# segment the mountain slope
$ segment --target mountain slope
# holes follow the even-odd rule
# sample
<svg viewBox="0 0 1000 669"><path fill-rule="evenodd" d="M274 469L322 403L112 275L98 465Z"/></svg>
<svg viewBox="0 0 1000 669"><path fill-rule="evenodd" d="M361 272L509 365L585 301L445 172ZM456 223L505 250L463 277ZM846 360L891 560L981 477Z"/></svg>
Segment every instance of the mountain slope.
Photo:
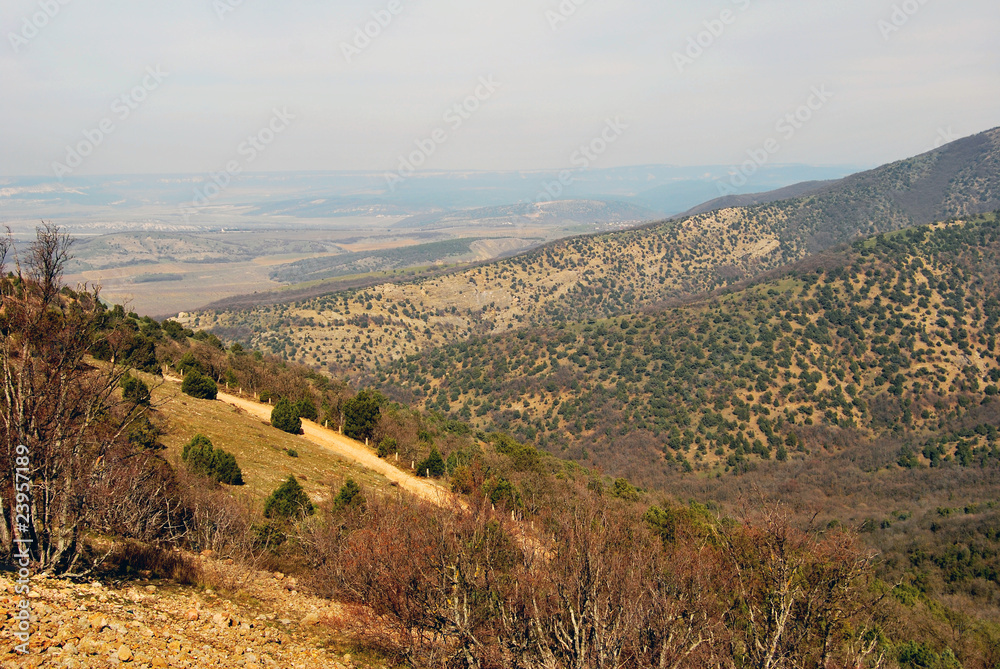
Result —
<svg viewBox="0 0 1000 669"><path fill-rule="evenodd" d="M145 376L152 386L156 420L166 428L162 437L167 460L179 465L183 446L198 434L208 437L214 446L235 455L246 485L230 489L237 494L260 503L290 475L295 475L315 503L326 503L332 498L331 491L339 488L346 478L353 478L366 487L375 490L390 490L390 481L384 475L358 464L354 458L345 457L313 440L285 433L268 425L269 411L265 417L248 410L237 410L222 400L231 397L223 392L218 400L195 399L180 392L180 384L170 381L156 382L149 376Z"/></svg>
<svg viewBox="0 0 1000 669"><path fill-rule="evenodd" d="M693 305L598 321L570 323L481 338L425 351L395 364L382 377L384 390L402 400L476 421L481 428L505 430L557 453L626 474L649 485L675 467L714 473L742 469L757 459L804 457L806 451L855 444L887 433L910 434L917 440L902 462L912 464L956 457L964 464L999 458L996 428L946 439L970 413L997 416L1000 359L995 337L1000 324L1000 223L994 213L973 220L920 227L858 243L851 250L828 256L814 272L803 266L772 281Z"/></svg>
<svg viewBox="0 0 1000 669"><path fill-rule="evenodd" d="M496 263L411 283L392 283L304 300L297 303L229 311L207 311L196 315L194 324L308 364L327 366L338 373L368 370L424 348L475 335L497 334L523 327L631 313L660 302L724 288L863 235L886 232L955 215L965 215L1000 207L1000 130L995 130L949 144L935 151L836 182L811 195L749 207L726 209L619 232L572 238Z"/></svg>
<svg viewBox="0 0 1000 669"><path fill-rule="evenodd" d="M829 181L810 181L792 185L776 190L759 193L730 195L714 199L699 205L686 212L683 216L691 216L734 207L746 207L801 197L815 192L834 182Z"/></svg>
<svg viewBox="0 0 1000 669"><path fill-rule="evenodd" d="M849 239L854 235L881 232L994 210L1000 207L1000 128L962 139L921 155L834 181L804 183L768 193L726 197L703 204L687 213L693 215L732 206L763 205L795 198L780 205L788 219L788 237L801 236L809 240L812 252Z"/></svg>

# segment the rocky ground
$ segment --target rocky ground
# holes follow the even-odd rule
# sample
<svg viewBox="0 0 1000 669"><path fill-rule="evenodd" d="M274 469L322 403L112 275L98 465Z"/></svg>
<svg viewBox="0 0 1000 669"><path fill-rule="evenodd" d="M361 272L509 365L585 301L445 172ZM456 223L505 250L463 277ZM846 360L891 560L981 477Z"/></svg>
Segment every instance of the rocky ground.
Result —
<svg viewBox="0 0 1000 669"><path fill-rule="evenodd" d="M286 669L382 667L383 663L352 657L338 632L343 627L342 608L326 600L299 592L296 580L278 573L248 572L225 561L196 557L203 582L228 584L224 591L160 581L80 582L46 578L32 578L30 598L33 615L28 655L17 654L14 617L21 595L16 594L13 574L0 573L0 664L4 667L39 667L82 668L115 666L147 669L173 667L204 668L255 667L259 666Z"/></svg>

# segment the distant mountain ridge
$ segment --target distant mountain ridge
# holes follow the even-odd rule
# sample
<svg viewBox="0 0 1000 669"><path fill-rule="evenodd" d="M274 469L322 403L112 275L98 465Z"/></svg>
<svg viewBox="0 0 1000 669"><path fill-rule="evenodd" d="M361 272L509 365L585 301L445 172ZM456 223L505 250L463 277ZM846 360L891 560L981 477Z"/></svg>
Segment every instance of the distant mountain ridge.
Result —
<svg viewBox="0 0 1000 669"><path fill-rule="evenodd" d="M747 206L751 209L777 207L787 222L784 238L800 237L805 240L809 251L814 252L851 239L859 235L875 234L957 217L989 212L1000 208L1000 127L965 138L917 156L829 182L808 182L769 192L753 195L735 195L710 201L689 211L688 215L697 215L734 206Z"/></svg>
<svg viewBox="0 0 1000 669"><path fill-rule="evenodd" d="M489 264L415 281L372 284L345 292L295 297L291 293L278 310L252 306L276 299L245 300L198 314L199 326L304 363L327 367L335 373L364 374L397 359L446 342L528 328L632 314L665 303L732 287L816 253L862 237L1000 208L1000 130L992 130L922 155L837 181L795 198L709 212L620 231L579 236L546 244L535 250Z"/></svg>
<svg viewBox="0 0 1000 669"><path fill-rule="evenodd" d="M582 224L629 222L633 223L661 219L662 215L648 208L622 202L590 200L556 200L556 201L485 207L468 210L428 213L409 217L396 224L396 228L419 227L427 230L461 223L482 221L506 223L513 226L534 225L547 222L573 221Z"/></svg>
<svg viewBox="0 0 1000 669"><path fill-rule="evenodd" d="M836 183L835 179L824 181L811 181L803 182L775 190L760 193L727 195L701 204L676 217L682 218L710 212L728 208L746 207L795 198L811 194L820 190L828 185Z"/></svg>

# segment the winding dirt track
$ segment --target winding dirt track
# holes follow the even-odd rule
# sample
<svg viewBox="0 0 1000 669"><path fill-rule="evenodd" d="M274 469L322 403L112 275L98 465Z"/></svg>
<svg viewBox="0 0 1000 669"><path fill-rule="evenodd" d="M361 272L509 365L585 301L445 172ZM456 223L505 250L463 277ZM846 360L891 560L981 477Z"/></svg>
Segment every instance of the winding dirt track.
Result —
<svg viewBox="0 0 1000 669"><path fill-rule="evenodd" d="M437 485L408 473L379 458L363 444L308 420L303 420L303 438L334 453L343 458L356 463L383 476L403 489L422 499L442 507L465 507L466 503L457 496ZM218 400L234 406L259 419L266 422L270 420L272 406L219 391ZM180 382L179 378L166 376L167 381Z"/></svg>

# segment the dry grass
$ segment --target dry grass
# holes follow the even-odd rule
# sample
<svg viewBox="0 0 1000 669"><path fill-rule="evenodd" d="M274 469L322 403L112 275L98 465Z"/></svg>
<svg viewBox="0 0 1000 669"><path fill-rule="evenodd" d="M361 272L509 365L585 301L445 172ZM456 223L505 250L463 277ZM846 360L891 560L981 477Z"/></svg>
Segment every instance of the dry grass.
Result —
<svg viewBox="0 0 1000 669"><path fill-rule="evenodd" d="M167 459L179 465L182 447L196 434L205 434L216 447L233 453L241 467L246 485L231 490L255 499L264 499L290 474L295 475L315 502L323 502L331 497L347 477L353 477L362 487L384 489L390 486L385 478L344 460L301 437L284 433L237 409L222 402L196 399L180 393L179 384L165 383L154 390L153 399L159 413L168 419L167 433L161 438L167 449ZM288 455L288 449L296 450L298 457Z"/></svg>
<svg viewBox="0 0 1000 669"><path fill-rule="evenodd" d="M227 311L202 311L194 315L191 326L205 329L220 327L244 331L254 348L263 349L307 365L352 371L373 368L427 348L465 339L471 334L499 334L546 320L553 309L576 320L622 309L628 311L669 298L719 288L717 270L724 265L741 277L788 262L779 249L773 221L749 218L743 210L724 210L678 222L595 237L582 237L554 243L541 251L436 277L408 281L389 277L385 283L364 289L339 292L335 298L315 298L273 308ZM599 288L606 303L583 308L575 291L579 285L598 286L611 281L617 288ZM515 248L503 246L511 240L495 240L481 249L486 256ZM366 326L351 321L362 314L380 321ZM628 303L621 301L623 292L630 292Z"/></svg>

